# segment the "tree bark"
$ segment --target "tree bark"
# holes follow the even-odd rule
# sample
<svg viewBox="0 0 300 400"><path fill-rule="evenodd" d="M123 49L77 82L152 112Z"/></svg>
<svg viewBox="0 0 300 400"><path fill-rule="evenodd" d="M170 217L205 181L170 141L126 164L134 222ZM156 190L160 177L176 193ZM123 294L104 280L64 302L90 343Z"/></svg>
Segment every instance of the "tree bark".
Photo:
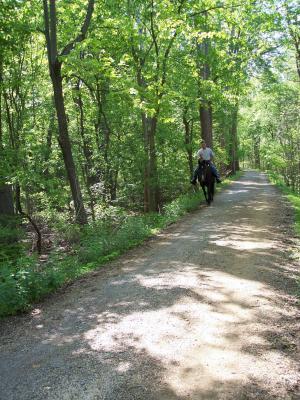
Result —
<svg viewBox="0 0 300 400"><path fill-rule="evenodd" d="M74 96L74 103L78 106L79 116L79 132L82 139L82 143L83 153L85 158L85 162L84 162L82 167L84 172L86 188L89 197L89 201L93 222L95 219L95 208L94 210L95 199L91 187L97 182L95 175L93 171L93 154L88 138L86 137L86 133L84 123L84 113L83 102L81 93L80 88L80 80L78 79L75 85L75 90L76 92Z"/></svg>
<svg viewBox="0 0 300 400"><path fill-rule="evenodd" d="M211 102L207 99L207 95L200 89L201 85L201 81L209 80L211 73L209 64L208 59L209 54L210 44L208 39L204 39L203 43L197 46L198 50L198 54L201 54L204 61L202 66L199 62L198 64L199 84L200 85L199 90L200 103L199 106L199 114L201 130L201 139L205 141L208 147L213 147L212 118L212 107Z"/></svg>
<svg viewBox="0 0 300 400"><path fill-rule="evenodd" d="M16 186L16 208L19 214L23 217L27 218L33 227L36 233L37 237L36 247L39 255L40 253L41 255L42 247L42 236L39 228L31 216L23 211L21 203L21 192L19 183L17 183Z"/></svg>
<svg viewBox="0 0 300 400"><path fill-rule="evenodd" d="M87 223L87 217L83 201L81 190L77 176L75 165L73 157L71 144L68 131L68 126L63 95L61 67L61 63L57 61L50 66L50 74L52 82L56 112L58 121L59 135L58 139L62 152L65 166L70 186L76 214L76 222L82 225Z"/></svg>
<svg viewBox="0 0 300 400"><path fill-rule="evenodd" d="M116 190L117 186L114 182L115 177L117 176L112 168L110 157L111 129L107 119L106 112L107 95L109 94L109 85L107 81L101 86L97 82L97 98L99 118L99 126L103 135L103 147L102 145L103 152L103 156L105 165L104 172L104 183L106 195L113 201L116 194Z"/></svg>
<svg viewBox="0 0 300 400"><path fill-rule="evenodd" d="M149 170L150 174L149 175L150 179L149 206L149 212L156 212L160 211L160 192L158 176L157 164L156 143L155 139L157 126L157 117L155 116L153 117L149 117L149 128L150 126L149 133Z"/></svg>
<svg viewBox="0 0 300 400"><path fill-rule="evenodd" d="M155 137L157 125L157 116L149 117L142 111L142 122L144 141L144 152L145 156L144 175L144 212L154 212L159 211L160 207L160 194L158 178L157 167L157 161L156 150Z"/></svg>
<svg viewBox="0 0 300 400"><path fill-rule="evenodd" d="M260 136L258 135L259 136L255 136L253 140L254 140L253 144L254 156L254 166L255 168L260 169L261 164L260 161Z"/></svg>
<svg viewBox="0 0 300 400"><path fill-rule="evenodd" d="M193 162L192 143L192 127L193 121L188 121L187 118L187 109L185 109L183 113L183 122L185 129L185 149L186 147L188 165L190 173L190 177L192 178L194 169Z"/></svg>
<svg viewBox="0 0 300 400"><path fill-rule="evenodd" d="M212 124L212 111L211 104L203 100L202 100L200 104L199 111L200 118L201 134L201 139L205 141L208 147L212 147L213 143Z"/></svg>
<svg viewBox="0 0 300 400"><path fill-rule="evenodd" d="M0 153L3 148L3 136L2 119L2 92L3 74L3 68L2 61L0 58Z"/></svg>
<svg viewBox="0 0 300 400"><path fill-rule="evenodd" d="M231 137L230 148L231 166L230 166L233 173L236 173L240 168L239 166L238 149L237 126L238 109L238 105L235 105L232 112L231 129L231 133L230 131Z"/></svg>
<svg viewBox="0 0 300 400"><path fill-rule="evenodd" d="M66 45L60 54L58 54L57 45L57 29L56 6L55 0L50 0L48 8L48 0L43 0L45 31L49 69L51 79L53 88L55 106L58 121L59 135L59 143L61 148L73 199L76 213L76 222L82 225L87 223L87 217L83 201L81 190L77 176L73 157L71 144L68 131L68 126L63 95L62 78L61 70L62 64L59 60L59 56L67 56L77 43L84 40L90 23L94 7L94 0L89 0L85 19L81 28L80 32L77 37Z"/></svg>
<svg viewBox="0 0 300 400"><path fill-rule="evenodd" d="M55 113L54 102L53 100L52 105L50 119L47 132L46 145L45 157L44 161L46 166L44 174L46 180L47 182L50 177L49 166L49 161L51 156L52 150L52 141L54 134L55 130L55 123L54 118L55 120Z"/></svg>
<svg viewBox="0 0 300 400"><path fill-rule="evenodd" d="M11 185L4 184L0 185L0 215L7 215L12 216L15 214L14 209L12 185Z"/></svg>

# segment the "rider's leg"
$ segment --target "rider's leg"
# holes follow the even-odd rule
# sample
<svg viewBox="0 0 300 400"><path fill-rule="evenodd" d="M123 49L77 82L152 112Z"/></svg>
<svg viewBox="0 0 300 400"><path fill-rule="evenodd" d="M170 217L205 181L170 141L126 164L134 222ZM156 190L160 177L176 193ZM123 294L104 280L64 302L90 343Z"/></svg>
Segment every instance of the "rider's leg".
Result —
<svg viewBox="0 0 300 400"><path fill-rule="evenodd" d="M200 166L199 168L199 164L198 166L194 171L192 180L189 182L194 185L195 185L197 181L199 170Z"/></svg>
<svg viewBox="0 0 300 400"><path fill-rule="evenodd" d="M222 182L220 178L219 172L217 170L214 164L211 164L211 168L212 172L216 179L217 183L218 183Z"/></svg>

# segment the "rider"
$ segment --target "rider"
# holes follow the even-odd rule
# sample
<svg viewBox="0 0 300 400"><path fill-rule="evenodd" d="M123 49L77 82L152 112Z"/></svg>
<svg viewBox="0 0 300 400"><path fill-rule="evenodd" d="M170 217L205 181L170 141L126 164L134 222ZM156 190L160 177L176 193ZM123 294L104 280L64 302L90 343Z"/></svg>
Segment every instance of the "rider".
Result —
<svg viewBox="0 0 300 400"><path fill-rule="evenodd" d="M203 140L201 143L201 147L197 154L199 161L206 160L204 161L209 161L212 172L216 179L217 183L221 183L222 182L220 178L220 176L214 164L213 165L214 154L211 148L207 147L206 142ZM195 170L193 175L193 179L191 180L191 184L195 185L196 183L200 167L200 165L198 165L198 166Z"/></svg>

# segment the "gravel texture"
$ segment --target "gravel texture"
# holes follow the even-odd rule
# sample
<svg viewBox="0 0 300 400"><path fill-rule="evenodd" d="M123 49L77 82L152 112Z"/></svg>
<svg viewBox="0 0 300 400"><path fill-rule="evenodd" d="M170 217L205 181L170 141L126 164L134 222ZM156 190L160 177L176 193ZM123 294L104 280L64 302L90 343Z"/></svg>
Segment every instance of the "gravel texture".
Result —
<svg viewBox="0 0 300 400"><path fill-rule="evenodd" d="M267 182L265 174L249 171L217 195L212 207L204 207L189 215L140 247L132 250L124 256L51 296L27 315L12 317L0 321L0 398L4 400L65 400L76 399L129 400L224 399L295 400L300 398L299 349L299 326L300 318L296 293L300 291L295 281L300 267L290 256L295 243L292 237L293 212L278 190Z"/></svg>

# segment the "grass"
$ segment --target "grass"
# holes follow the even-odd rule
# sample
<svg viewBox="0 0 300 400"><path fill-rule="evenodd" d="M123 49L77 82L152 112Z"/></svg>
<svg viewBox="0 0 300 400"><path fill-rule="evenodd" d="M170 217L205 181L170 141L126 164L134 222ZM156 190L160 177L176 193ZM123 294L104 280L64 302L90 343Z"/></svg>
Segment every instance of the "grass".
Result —
<svg viewBox="0 0 300 400"><path fill-rule="evenodd" d="M285 197L289 200L292 205L294 209L295 217L295 225L294 227L295 233L299 238L300 236L300 195L294 192L284 184L283 178L279 175L273 172L269 171L267 171L268 176L271 182L280 188Z"/></svg>
<svg viewBox="0 0 300 400"><path fill-rule="evenodd" d="M288 187L285 184L283 178L279 175L271 171L267 171L268 176L271 182L279 188L292 205L293 206L295 219L294 220L294 232L298 239L300 238L300 195L294 192ZM300 249L294 249L294 247L291 251L291 257L296 260L300 260ZM300 279L298 279L298 296L300 299Z"/></svg>
<svg viewBox="0 0 300 400"><path fill-rule="evenodd" d="M80 231L76 226L65 229L64 236L68 236L69 240L73 242L72 249L67 255L58 251L53 251L46 262L41 263L36 257L27 256L24 247L17 258L12 256L11 251L0 258L0 316L5 316L28 310L33 304L58 288L93 270L98 268L105 263L116 258L130 249L140 244L144 241L169 225L179 220L183 215L196 209L203 200L202 191L194 193L190 192L182 195L168 204L165 205L161 214L156 213L144 215L127 215L121 210L114 212L103 219L87 226ZM217 187L218 191L227 186L231 181L240 177L240 173L225 180L222 185Z"/></svg>

